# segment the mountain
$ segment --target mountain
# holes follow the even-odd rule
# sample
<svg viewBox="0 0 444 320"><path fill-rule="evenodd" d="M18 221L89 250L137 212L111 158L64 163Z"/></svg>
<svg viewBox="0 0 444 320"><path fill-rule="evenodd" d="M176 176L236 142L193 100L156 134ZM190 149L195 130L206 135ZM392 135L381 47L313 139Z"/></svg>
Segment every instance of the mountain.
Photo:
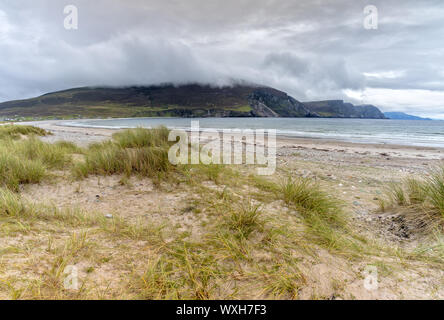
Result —
<svg viewBox="0 0 444 320"><path fill-rule="evenodd" d="M63 118L69 117L80 118L135 117L323 117L366 118L385 118L378 109L372 106L356 106L337 101L301 103L286 93L269 87L254 85L237 85L222 87L214 87L207 85L190 84L181 86L167 85L145 86L119 88L105 87L87 87L71 89L47 94L34 98L0 103L0 117L7 118L29 117L36 118L56 117Z"/></svg>
<svg viewBox="0 0 444 320"><path fill-rule="evenodd" d="M341 100L325 100L327 101L322 101L304 102L304 105L312 112L317 114L321 117L328 118L357 118L380 119L385 119L384 114L376 107L372 105L363 105L355 106L350 103L346 103Z"/></svg>
<svg viewBox="0 0 444 320"><path fill-rule="evenodd" d="M402 112L385 112L384 114L388 119L403 120L433 120L429 118L424 118L407 114Z"/></svg>
<svg viewBox="0 0 444 320"><path fill-rule="evenodd" d="M142 87L112 88L100 87L94 88L84 87L46 94L36 98L0 103L0 116L43 117L53 116L58 117L74 116L89 117L166 117L170 116L183 117L302 117L311 116L310 111L306 109L304 105L283 92L272 88L250 85L241 85L222 87L213 87L205 85L190 84L181 86L165 85Z"/></svg>

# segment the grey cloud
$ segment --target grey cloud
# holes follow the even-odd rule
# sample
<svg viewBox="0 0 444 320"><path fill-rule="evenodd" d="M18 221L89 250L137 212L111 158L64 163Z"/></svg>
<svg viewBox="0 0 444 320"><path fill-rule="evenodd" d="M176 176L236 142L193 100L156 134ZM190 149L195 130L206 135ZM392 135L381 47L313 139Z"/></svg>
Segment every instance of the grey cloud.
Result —
<svg viewBox="0 0 444 320"><path fill-rule="evenodd" d="M336 57L312 56L301 58L287 52L277 54L275 53L267 55L264 60L264 72L271 73L276 76L292 78L297 80L298 98L306 100L312 98L316 98L316 96L310 96L309 92L323 92L323 98L329 98L335 97L342 98L342 93L338 94L343 88L356 89L364 89L364 77L356 70L351 70L347 65L345 59Z"/></svg>
<svg viewBox="0 0 444 320"><path fill-rule="evenodd" d="M290 93L300 100L338 98L360 102L345 93L351 90L371 92L371 88L410 90L444 91L444 74L441 66L444 59L444 47L441 39L444 32L444 2L432 0L416 1L373 0L380 13L380 29L370 31L363 28L363 9L369 2L365 0L315 0L293 1L271 0L97 0L71 0L79 9L79 31L66 31L63 27L63 2L56 0L3 0L0 4L0 101L27 97L55 90L84 85L116 85L149 84L163 82L201 82L226 85L232 79L243 79L272 86ZM417 108L427 113L432 113L426 102L406 105L404 101L390 97L390 107L411 111ZM364 73L382 73L392 71L401 73L397 78L365 77ZM374 97L367 95L365 103L384 101L382 96Z"/></svg>

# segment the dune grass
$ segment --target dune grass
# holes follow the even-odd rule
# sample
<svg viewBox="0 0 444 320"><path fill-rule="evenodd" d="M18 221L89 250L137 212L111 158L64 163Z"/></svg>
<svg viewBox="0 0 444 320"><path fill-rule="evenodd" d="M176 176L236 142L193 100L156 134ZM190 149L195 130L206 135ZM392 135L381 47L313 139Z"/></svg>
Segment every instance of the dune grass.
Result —
<svg viewBox="0 0 444 320"><path fill-rule="evenodd" d="M221 199L208 200L212 203L210 210L214 210L215 215L202 236L198 239L193 240L179 236L164 246L161 256L151 260L144 274L135 274L130 283L130 288L140 297L146 299L233 299L241 292L249 297L260 297L294 299L298 298L298 293L304 282L304 277L297 267L297 261L289 255L287 250L297 251L298 245L292 245L289 250L286 243L294 241L292 233L281 233L281 229L275 229L274 221L270 220L262 209L250 201L235 203L231 200Z"/></svg>
<svg viewBox="0 0 444 320"><path fill-rule="evenodd" d="M418 178L409 178L397 184L393 183L386 188L386 201L383 201L380 209L383 211L387 210L387 207L393 209L397 207L400 208L406 219L417 227L429 231L437 228L443 230L444 226L444 165L430 171L428 174Z"/></svg>
<svg viewBox="0 0 444 320"><path fill-rule="evenodd" d="M61 169L71 162L72 153L78 152L78 149L73 145L68 142L59 142L54 144L42 142L38 138L32 137L25 140L13 142L10 146L10 149L16 154L23 158L30 160L38 160L48 168L51 169Z"/></svg>
<svg viewBox="0 0 444 320"><path fill-rule="evenodd" d="M157 178L164 177L166 172L174 170L168 159L168 129L161 127L154 129L143 129L141 128L120 132L113 135L113 140L91 145L85 153L85 161L77 164L74 168L74 173L76 177L81 178L86 177L92 174L103 175L124 174L128 176L135 174L148 177Z"/></svg>
<svg viewBox="0 0 444 320"><path fill-rule="evenodd" d="M51 133L43 129L36 127L32 126L12 125L2 125L4 126L0 126L0 139L8 138L12 138L15 139L22 137L20 136L29 136L33 135L40 136L46 136L51 134Z"/></svg>
<svg viewBox="0 0 444 320"><path fill-rule="evenodd" d="M10 217L19 216L27 210L21 200L20 196L16 194L7 189L0 188L0 216L6 216Z"/></svg>
<svg viewBox="0 0 444 320"><path fill-rule="evenodd" d="M39 183L48 176L50 169L63 169L72 162L72 153L81 152L80 149L70 142L58 142L54 144L43 142L37 137L50 134L42 129L30 126L24 126L8 125L6 126L0 126L0 185L9 188L16 192L21 184Z"/></svg>
<svg viewBox="0 0 444 320"><path fill-rule="evenodd" d="M323 191L319 185L311 179L303 178L299 178L293 179L289 178L286 183L281 185L281 190L284 201L288 204L294 205L300 209L302 215L316 214L324 220L329 223L337 225L341 225L344 222L342 213L338 201Z"/></svg>
<svg viewBox="0 0 444 320"><path fill-rule="evenodd" d="M283 200L289 205L295 206L295 207L305 219L312 219L315 217L333 227L343 227L345 223L345 218L339 201L322 190L319 184L308 178L297 178L295 179L289 178L286 182L282 184L280 190Z"/></svg>
<svg viewBox="0 0 444 320"><path fill-rule="evenodd" d="M17 190L20 184L38 183L49 174L48 169L61 169L71 162L71 155L69 150L62 146L42 142L35 138L31 138L24 140L3 140L0 146L0 178L1 184L13 190Z"/></svg>
<svg viewBox="0 0 444 320"><path fill-rule="evenodd" d="M346 215L343 210L343 205L341 201L325 192L318 183L308 178L303 178L299 177L294 179L290 178L284 183L280 185L280 191L278 193L288 206L295 209L302 217L309 233L313 236L313 241L327 248L352 255L356 255L369 254L374 248L369 247L366 239L352 232L348 224Z"/></svg>
<svg viewBox="0 0 444 320"><path fill-rule="evenodd" d="M225 225L240 239L248 239L251 234L256 230L261 229L265 223L261 216L262 212L259 205L252 205L251 202L241 203L237 208L230 208L224 218Z"/></svg>
<svg viewBox="0 0 444 320"><path fill-rule="evenodd" d="M441 216L444 221L444 166L440 167L442 168L437 169L433 172L429 178L426 178L424 190L425 190L422 202L428 201L431 207L431 209Z"/></svg>
<svg viewBox="0 0 444 320"><path fill-rule="evenodd" d="M170 144L168 142L169 130L165 127L162 126L157 128L151 129L138 128L121 131L113 134L113 139L116 144L122 148L132 148L155 147L167 146Z"/></svg>
<svg viewBox="0 0 444 320"><path fill-rule="evenodd" d="M37 160L22 159L22 158L11 152L11 150L6 151L2 148L0 148L0 184L4 187L10 188L11 190L18 191L20 184L39 183L46 175L46 171L45 167L41 161Z"/></svg>

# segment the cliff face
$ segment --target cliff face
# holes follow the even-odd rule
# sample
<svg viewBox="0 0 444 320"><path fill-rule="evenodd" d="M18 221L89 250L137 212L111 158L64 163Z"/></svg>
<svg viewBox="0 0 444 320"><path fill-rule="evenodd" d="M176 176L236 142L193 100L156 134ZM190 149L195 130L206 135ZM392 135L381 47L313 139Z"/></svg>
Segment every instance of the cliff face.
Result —
<svg viewBox="0 0 444 320"><path fill-rule="evenodd" d="M271 88L262 88L256 90L251 94L249 96L249 104L253 109L252 113L256 116L277 117L307 117L312 116L311 112L300 102L289 96L285 93Z"/></svg>
<svg viewBox="0 0 444 320"><path fill-rule="evenodd" d="M356 118L379 119L385 119L384 114L376 107L372 105L365 105L355 106L350 103L346 103L341 100L329 100L325 101L305 102L304 104L310 111L315 113L322 117L331 118Z"/></svg>

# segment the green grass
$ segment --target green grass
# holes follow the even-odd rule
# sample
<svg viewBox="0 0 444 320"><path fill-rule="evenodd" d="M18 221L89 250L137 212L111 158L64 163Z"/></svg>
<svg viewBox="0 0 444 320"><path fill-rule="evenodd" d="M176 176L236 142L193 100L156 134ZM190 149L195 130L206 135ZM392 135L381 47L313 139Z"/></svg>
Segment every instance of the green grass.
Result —
<svg viewBox="0 0 444 320"><path fill-rule="evenodd" d="M261 270L263 274L265 279L264 286L264 290L274 297L280 299L290 298L291 299L298 299L299 295L299 290L305 286L306 282L305 277L296 266L290 263L277 263L270 266L266 266Z"/></svg>
<svg viewBox="0 0 444 320"><path fill-rule="evenodd" d="M95 147L88 150L85 155L85 161L76 165L73 171L77 177L86 177L92 174L101 175L126 174L128 176L135 174L150 177L160 177L165 173L169 171L173 168L168 159L168 153L167 149L159 147L128 149L123 149L114 144L105 143L99 147Z"/></svg>
<svg viewBox="0 0 444 320"><path fill-rule="evenodd" d="M308 217L315 215L319 217L322 220L331 225L342 226L344 222L344 218L338 201L323 191L319 185L311 179L302 178L290 179L287 182L281 185L281 193L284 201L288 204L295 206L303 216Z"/></svg>
<svg viewBox="0 0 444 320"><path fill-rule="evenodd" d="M114 142L122 148L133 148L154 147L167 146L169 145L168 141L169 131L166 127L161 126L161 127L152 129L148 129L138 128L134 129L126 130L113 134L113 138Z"/></svg>
<svg viewBox="0 0 444 320"><path fill-rule="evenodd" d="M54 143L55 146L69 153L73 153L82 154L83 152L83 150L75 144L73 142L65 141L58 141Z"/></svg>
<svg viewBox="0 0 444 320"><path fill-rule="evenodd" d="M336 198L326 193L317 182L307 178L298 178L294 179L290 178L280 186L280 191L278 195L291 208L295 209L302 217L309 233L313 236L313 241L329 249L335 249L336 251L347 252L351 255L359 255L371 249L366 247L366 240L358 235L354 234L350 229L340 201Z"/></svg>
<svg viewBox="0 0 444 320"><path fill-rule="evenodd" d="M390 183L387 189L386 193L389 197L392 202L395 203L400 206L404 206L408 204L408 196L407 196L405 191L404 186L398 183ZM410 180L410 185L413 185L413 180Z"/></svg>
<svg viewBox="0 0 444 320"><path fill-rule="evenodd" d="M18 191L20 184L39 183L46 175L46 169L42 162L38 160L34 160L24 159L8 150L0 147L0 182L1 186L9 188L14 191Z"/></svg>
<svg viewBox="0 0 444 320"><path fill-rule="evenodd" d="M38 138L32 137L31 138L12 143L10 146L14 153L26 159L33 160L38 160L48 168L62 169L69 163L71 162L71 153L78 152L77 148L67 142L59 142L55 144L46 143L41 141Z"/></svg>
<svg viewBox="0 0 444 320"><path fill-rule="evenodd" d="M426 196L424 198L424 202L427 201L430 203L431 209L441 216L444 221L444 166L432 172L430 177L425 179L425 184L424 188Z"/></svg>
<svg viewBox="0 0 444 320"><path fill-rule="evenodd" d="M259 205L252 205L250 202L239 205L237 208L232 208L224 217L225 223L228 228L238 237L241 239L248 239L252 233L256 230L260 230L264 227L264 222L261 216L262 213Z"/></svg>
<svg viewBox="0 0 444 320"><path fill-rule="evenodd" d="M179 290L183 290L183 282L175 276L176 271L173 264L161 258L159 258L150 262L143 275L134 275L131 284L131 290L136 291L139 297L148 300L180 299L181 295Z"/></svg>
<svg viewBox="0 0 444 320"><path fill-rule="evenodd" d="M155 129L141 129L127 130L113 135L113 140L91 145L85 153L85 161L77 164L74 168L74 174L79 178L87 177L92 174L103 175L124 174L128 176L135 174L155 178L165 177L165 173L170 171L174 168L170 163L168 157L168 130L162 127Z"/></svg>
<svg viewBox="0 0 444 320"><path fill-rule="evenodd" d="M243 105L241 106L234 107L231 109L239 112L247 113L252 111L252 107L248 105Z"/></svg>
<svg viewBox="0 0 444 320"><path fill-rule="evenodd" d="M430 171L428 174L418 178L410 178L398 183L393 183L388 186L386 192L387 201L380 207L384 212L387 208L386 202L392 208L399 207L407 220L419 228L428 230L437 227L442 230L444 226L444 165Z"/></svg>
<svg viewBox="0 0 444 320"><path fill-rule="evenodd" d="M0 216L6 216L10 217L19 216L27 210L21 200L20 196L14 193L7 189L0 188Z"/></svg>
<svg viewBox="0 0 444 320"><path fill-rule="evenodd" d="M49 135L51 134L47 131L43 129L36 127L32 126L12 125L2 125L4 126L0 126L0 139L11 138L16 139L21 137L22 136L31 136L29 135L44 136Z"/></svg>
<svg viewBox="0 0 444 320"><path fill-rule="evenodd" d="M17 192L21 184L39 183L48 176L50 169L65 169L72 161L72 154L81 152L81 150L73 144L68 142L58 142L54 144L47 143L39 140L38 136L47 135L48 133L42 129L29 126L23 126L10 125L6 126L0 126L0 186L6 187Z"/></svg>

